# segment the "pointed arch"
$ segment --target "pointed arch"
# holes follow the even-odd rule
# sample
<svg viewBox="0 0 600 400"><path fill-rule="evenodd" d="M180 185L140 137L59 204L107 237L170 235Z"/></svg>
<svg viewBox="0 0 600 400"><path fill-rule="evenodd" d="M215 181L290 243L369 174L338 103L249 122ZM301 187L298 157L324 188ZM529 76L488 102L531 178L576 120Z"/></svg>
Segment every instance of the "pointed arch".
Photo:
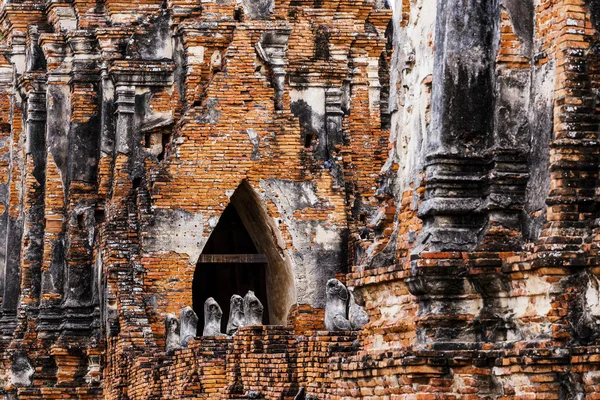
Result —
<svg viewBox="0 0 600 400"><path fill-rule="evenodd" d="M203 315L203 304L207 297L214 297L208 293L217 293L221 299L219 303L224 312L222 324L226 324L229 310L229 298L234 294L245 295L245 291L253 288L265 306L266 314L264 321L276 325L286 324L289 310L297 301L294 273L289 259L284 256L285 243L272 218L268 215L266 207L258 195L247 181L242 181L230 199L230 203L221 216L219 222L211 234L196 267L193 283L194 308L199 316ZM225 253L233 259L242 255L253 255L251 263L247 263L247 269L243 270L244 261L228 262ZM213 259L218 254L222 260L218 263L204 261ZM210 282L215 279L227 280L229 282ZM222 272L229 267L230 272ZM215 269L219 269L221 273L215 273ZM202 316L199 325L203 324ZM249 278L249 272L254 275Z"/></svg>

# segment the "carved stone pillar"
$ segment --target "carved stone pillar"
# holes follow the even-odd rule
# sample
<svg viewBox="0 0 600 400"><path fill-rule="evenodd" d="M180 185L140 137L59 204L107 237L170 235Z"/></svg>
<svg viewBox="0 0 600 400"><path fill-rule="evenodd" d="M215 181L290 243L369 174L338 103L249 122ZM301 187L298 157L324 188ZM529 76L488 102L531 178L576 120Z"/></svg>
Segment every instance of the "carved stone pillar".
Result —
<svg viewBox="0 0 600 400"><path fill-rule="evenodd" d="M487 148L491 142L493 119L493 68L495 53L493 44L494 24L499 9L497 0L438 0L435 55L431 110L432 120L426 160L426 195L418 214L424 221L424 231L421 236L422 243L418 250L427 249L433 251L458 250L474 250L477 246L486 221L483 208L483 199L486 186L487 163L484 157Z"/></svg>
<svg viewBox="0 0 600 400"><path fill-rule="evenodd" d="M4 286L6 258L6 248L8 216L8 207L10 199L9 187L10 161L10 151L11 143L10 138L11 132L10 115L2 115L0 118L0 162L3 165L0 168L0 176L5 176L0 185L0 205L1 209L0 216L0 297L2 297L4 290ZM0 65L0 100L10 102L10 98L12 93L13 73L13 67L8 61L4 60ZM10 55L9 48L4 46L0 48L0 59ZM2 302L0 298L0 317L2 313Z"/></svg>
<svg viewBox="0 0 600 400"><path fill-rule="evenodd" d="M23 139L21 125L17 122L23 118L23 109L26 105L16 93L11 98L11 140L9 184L9 196L6 237L6 261L4 273L4 291L2 297L2 317L0 321L0 328L3 333L12 333L16 325L16 314L20 292L20 282L21 240L23 231L22 188L23 181L24 163L19 147ZM25 37L16 36L12 38L12 50L10 54L10 60L14 67L17 76L25 71Z"/></svg>
<svg viewBox="0 0 600 400"><path fill-rule="evenodd" d="M263 60L270 66L272 74L271 82L275 90L275 110L284 110L283 98L285 78L286 73L285 68L287 64L287 44L291 29L288 28L266 33L262 36L261 41L256 44L257 51Z"/></svg>
<svg viewBox="0 0 600 400"><path fill-rule="evenodd" d="M21 214L14 218L9 215L8 219L6 247L6 262L4 274L4 291L2 297L2 317L0 321L1 330L6 333L13 331L16 325L16 314L20 291L20 269L21 247L21 241L23 229L23 220ZM13 157L12 157L12 162L20 162Z"/></svg>
<svg viewBox="0 0 600 400"><path fill-rule="evenodd" d="M504 251L519 248L522 243L523 221L523 212L525 205L526 188L529 177L528 163L530 148L531 127L530 118L534 126L540 123L531 117L530 100L533 96L530 89L531 83L531 64L534 35L534 5L532 0L519 2L503 2L502 22L498 28L503 32L507 29L504 23L506 17L513 22L520 45L518 62L514 62L514 58L504 56L499 49L494 72L494 83L495 101L493 119L494 124L493 135L493 145L488 153L490 161L490 185L485 208L489 216L489 226L481 249L485 251Z"/></svg>
<svg viewBox="0 0 600 400"><path fill-rule="evenodd" d="M136 207L137 194L141 192L133 185L143 173L145 155L141 146L142 137L140 127L144 123L145 113L136 113L136 94L154 87L164 87L173 83L173 67L171 63L163 62L138 64L126 62L114 61L108 70L114 84L116 115L114 143L114 160L112 176L111 196L106 201L109 208L120 210L107 216L104 236L108 239L102 244L111 250L115 246L121 248L119 252L108 252L107 257L103 260L106 285L104 302L106 331L109 336L117 334L119 329L131 332L137 330L141 332L144 328L142 322L127 326L128 320L145 321L147 317L143 309L142 289L139 285L144 281L139 277L144 270L136 266L135 254L137 249L134 245L124 246L123 243L130 242L132 230L122 228L138 224L137 215L127 211L130 206ZM123 321L118 320L117 307L120 312L126 313L132 317ZM119 299L128 298L128 304L119 304ZM138 96L139 101L143 101L143 96Z"/></svg>
<svg viewBox="0 0 600 400"><path fill-rule="evenodd" d="M21 267L23 290L23 302L28 303L38 303L40 294L41 274L43 251L44 225L44 200L45 186L46 152L45 130L46 126L46 76L42 74L31 74L24 81L24 88L27 92L27 102L25 131L26 157L25 161L24 224Z"/></svg>
<svg viewBox="0 0 600 400"><path fill-rule="evenodd" d="M62 316L60 305L62 300L66 254L65 201L68 184L69 124L71 114L70 91L69 83L72 66L67 44L61 35L43 34L39 39L47 61L47 113L45 147L46 145L45 198L45 219L44 250L41 280L40 313L38 319L38 329L45 331L55 331L60 328Z"/></svg>
<svg viewBox="0 0 600 400"><path fill-rule="evenodd" d="M63 326L67 330L76 330L89 329L94 318L93 289L93 242L89 239L95 236L95 208L97 201L97 173L99 153L100 129L100 100L98 95L100 86L100 68L95 37L86 31L75 31L66 38L73 53L73 65L71 77L71 112L69 136L69 171L67 215L67 251L65 277L65 292L63 306L65 312Z"/></svg>
<svg viewBox="0 0 600 400"><path fill-rule="evenodd" d="M130 155L135 146L133 133L135 128L135 86L120 85L116 87L116 95L117 115L115 139L115 145L116 153Z"/></svg>
<svg viewBox="0 0 600 400"><path fill-rule="evenodd" d="M102 199L105 199L109 191L110 185L112 178L112 171L111 167L115 152L115 107L114 103L115 97L115 87L108 73L108 67L103 63L101 75L101 122L100 155L98 171L98 187L100 201L99 205L103 205Z"/></svg>
<svg viewBox="0 0 600 400"><path fill-rule="evenodd" d="M467 347L476 340L473 330L469 328L476 316L476 292L466 279L470 264L464 253L476 250L482 241L488 219L485 203L487 193L489 168L488 149L493 140L494 102L494 66L496 51L493 40L499 13L498 0L438 0L437 11L434 68L431 111L431 127L427 145L426 166L426 192L418 214L424 220L419 244L414 248L413 275L407 282L410 291L418 298L420 305L418 336L421 341L442 348L447 344L452 347Z"/></svg>
<svg viewBox="0 0 600 400"><path fill-rule="evenodd" d="M343 93L341 88L328 88L325 93L325 102L327 145L328 154L331 155L339 150L343 142L343 137L342 122L344 114L342 107L342 99Z"/></svg>

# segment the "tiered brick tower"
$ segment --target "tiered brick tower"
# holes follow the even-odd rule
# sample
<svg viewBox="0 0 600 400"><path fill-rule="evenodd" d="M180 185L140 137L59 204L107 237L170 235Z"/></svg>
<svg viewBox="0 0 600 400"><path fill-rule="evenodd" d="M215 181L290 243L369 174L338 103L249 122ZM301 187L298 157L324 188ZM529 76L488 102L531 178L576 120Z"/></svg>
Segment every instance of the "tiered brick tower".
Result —
<svg viewBox="0 0 600 400"><path fill-rule="evenodd" d="M396 0L393 7L381 0L96 0L17 1L3 1L0 11L0 394L5 400L44 399L384 399L389 400L600 399L600 182L600 0ZM252 289L265 306L264 326L242 327L235 336L195 337L182 349L165 352L165 317L191 305L202 320L203 302L211 296L222 306L226 324L231 294L243 294ZM329 332L324 329L325 281L335 277L345 282L370 315L370 322L359 332Z"/></svg>

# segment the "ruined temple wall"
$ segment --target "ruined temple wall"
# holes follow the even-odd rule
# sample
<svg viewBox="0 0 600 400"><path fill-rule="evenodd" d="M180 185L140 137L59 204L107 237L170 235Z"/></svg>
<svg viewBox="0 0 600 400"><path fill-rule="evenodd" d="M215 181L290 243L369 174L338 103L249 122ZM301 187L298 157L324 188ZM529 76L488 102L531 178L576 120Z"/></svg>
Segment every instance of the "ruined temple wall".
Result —
<svg viewBox="0 0 600 400"><path fill-rule="evenodd" d="M188 1L87 4L3 4L5 90L0 102L6 166L0 262L1 302L0 375L6 395L21 398L240 398L250 390L265 398L292 398L302 388L318 398L482 398L509 399L593 397L597 391L598 369L597 184L598 6L596 0L397 1L392 25L389 10L370 2L276 2L268 19L269 4ZM166 355L164 317L192 303L191 288L195 265L224 208L231 202L273 268L268 276L271 320L288 326L249 327L232 339L196 338L188 348ZM336 275L354 289L371 320L358 334L323 332L324 281Z"/></svg>
<svg viewBox="0 0 600 400"><path fill-rule="evenodd" d="M416 334L407 345L381 330L383 317L371 321L365 343L368 356L351 357L352 373L341 374L341 380L356 388L364 388L363 397L385 394L429 396L433 392L440 398L470 397L477 398L567 398L594 397L597 369L593 354L595 350L593 324L596 300L594 233L595 201L586 196L597 182L595 102L587 95L596 88L595 2L499 2L492 29L495 45L492 81L486 87L495 91L494 106L490 110L493 121L480 160L465 152L471 166L483 165L479 171L464 169L452 150L440 162L423 155L426 173L424 200L438 199L429 218L426 201L417 206L425 223L418 249L412 249L412 259L399 257L399 266L366 270L357 267L348 278L365 296L367 307L376 316L392 309L378 300L408 291L417 307L409 328ZM471 209L469 213L482 213L486 222L475 230L478 222L448 200L465 188L466 184L476 174L482 192L475 196L477 185L470 186L472 198L459 201L472 205L482 198L484 207ZM474 79L453 88L452 80L436 80L434 75L433 92L468 90ZM403 306L399 296L389 302L397 308L385 319L404 321L410 306ZM466 54L454 58L468 60L464 68L479 67ZM440 196L441 182L455 190ZM456 167L439 172L450 157ZM443 214L438 230L428 222ZM436 234L444 238L438 248L431 240ZM438 25L436 31L452 32L452 27ZM465 228L473 236L457 241ZM470 240L475 240L468 251L458 251ZM400 350L395 354L385 353L388 345ZM447 227L455 227L456 235L448 235ZM479 143L467 143L476 153ZM462 98L449 96L448 105ZM452 179L464 180L453 187ZM339 391L349 397L352 391ZM457 21L446 19L446 25Z"/></svg>
<svg viewBox="0 0 600 400"><path fill-rule="evenodd" d="M142 249L147 255L149 274L163 269L155 268L150 261L166 251L179 253L188 260L189 266L179 270L181 286L161 293L172 308L180 307L191 299L185 297L173 302L178 292L189 292L195 263L219 217L243 179L264 205L265 224L273 228L272 237L265 240L274 243L264 246L275 247L275 257L283 258L286 268L293 272L292 299L283 300L285 306L275 314L274 321L285 321L291 304L296 302L322 306L324 301L323 284L327 277L332 276L344 266L346 219L344 188L326 171L321 170L315 162L314 171L308 166L302 168L303 160L312 160L311 149L302 145L300 129L293 114L275 110L273 88L269 87L267 78L254 72L262 66L250 44L259 40L266 26L258 22L249 22L246 27L239 26L224 53L223 73L216 74L205 84L203 107L186 112L181 128L176 131L177 144L165 161L148 172L159 178L149 180L151 208L156 216L142 236ZM289 109L291 102L286 92L283 96L283 110ZM361 94L353 94L350 107L359 110L353 103ZM290 40L296 35L293 28ZM278 309L275 300L272 309ZM231 76L238 77L232 83ZM296 52L290 51L291 58Z"/></svg>
<svg viewBox="0 0 600 400"><path fill-rule="evenodd" d="M270 5L201 2L76 2L72 4L2 3L2 22L7 94L2 100L7 161L3 241L1 337L3 395L32 398L122 398L129 391L143 397L168 392L170 386L186 386L180 372L164 388L142 386L152 375L145 370L164 349L164 316L192 303L191 285L196 262L227 204L233 202L258 246L274 267L267 273L271 321L285 323L292 306L306 311L296 314L299 332L321 328L325 280L348 271L348 264L361 259L361 254L350 256L351 244L377 211L388 221L395 214L391 198L381 211L376 184L386 156L389 113L387 107L389 62L392 53L388 23L392 13L370 2L348 4L339 2L280 2ZM281 376L269 395L278 396L279 383L294 391L299 385ZM376 235L389 242L392 230L377 228ZM321 375L326 373L327 352L320 355Z"/></svg>
<svg viewBox="0 0 600 400"><path fill-rule="evenodd" d="M395 6L394 56L392 65L390 105L392 124L386 180L395 201L395 216L387 224L396 239L368 263L355 267L349 276L350 284L360 288L374 317L394 310L388 318L378 318L372 329L415 314L413 292L423 290L415 286L434 284L413 279L416 265L428 274L444 276L441 266L457 271L472 268L483 273L482 281L478 278L457 284L464 299L456 308L456 313L475 316L488 311L490 300L480 298L478 290L499 285L500 293L509 290L508 298L498 299L500 309L511 309L521 316L546 312L550 299L547 291L552 285L533 277L513 280L502 276L493 284L486 274L501 266L506 258L534 245L545 217L545 199L550 189L549 150L555 79L550 41L557 39L552 32L556 20L548 17L564 10L542 4L507 2L472 5L474 11L489 14L471 18L491 18L486 27L461 25L452 5L441 10L436 1L429 4L399 2ZM436 65L441 72L434 71L434 43L446 34L456 35L456 28L480 37L481 43L468 43L459 51L462 39L446 38L452 44L448 50L438 50ZM479 110L470 108L469 102L488 101L477 96L485 91L494 97L487 108ZM489 53L486 63L478 64L468 51ZM442 117L445 107L453 107L452 118ZM403 330L418 332L418 324L409 323ZM467 249L474 253L453 254L443 251ZM466 132L446 143L444 137L460 134L462 128ZM442 106L432 95L432 91L443 97ZM435 245L436 235L440 236L441 246ZM390 343L399 344L397 333ZM540 54L549 54L549 58L539 60ZM435 219L441 220L440 228L435 227ZM530 304L533 298L538 298L537 306ZM465 76L471 76L471 80L460 82ZM377 347L382 347L381 334ZM452 197L459 197L455 206ZM456 4L462 11L466 6ZM481 138L467 138L472 134Z"/></svg>

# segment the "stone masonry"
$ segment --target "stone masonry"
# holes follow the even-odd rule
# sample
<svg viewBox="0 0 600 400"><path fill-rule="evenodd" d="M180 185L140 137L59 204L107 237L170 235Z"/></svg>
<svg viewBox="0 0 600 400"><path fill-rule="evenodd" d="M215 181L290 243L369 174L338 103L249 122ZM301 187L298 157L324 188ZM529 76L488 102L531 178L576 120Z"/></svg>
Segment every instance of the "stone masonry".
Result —
<svg viewBox="0 0 600 400"><path fill-rule="evenodd" d="M118 0L3 0L0 9L0 396L6 400L72 399L107 400L178 399L463 400L600 399L600 0L394 0ZM202 336L203 306L208 297L218 299L226 325L230 296L252 290L264 308L263 325L242 326L234 335ZM325 331L326 282L334 277L345 284L371 320L359 331ZM198 334L165 350L167 337L179 329L178 315L189 306L199 315Z"/></svg>

